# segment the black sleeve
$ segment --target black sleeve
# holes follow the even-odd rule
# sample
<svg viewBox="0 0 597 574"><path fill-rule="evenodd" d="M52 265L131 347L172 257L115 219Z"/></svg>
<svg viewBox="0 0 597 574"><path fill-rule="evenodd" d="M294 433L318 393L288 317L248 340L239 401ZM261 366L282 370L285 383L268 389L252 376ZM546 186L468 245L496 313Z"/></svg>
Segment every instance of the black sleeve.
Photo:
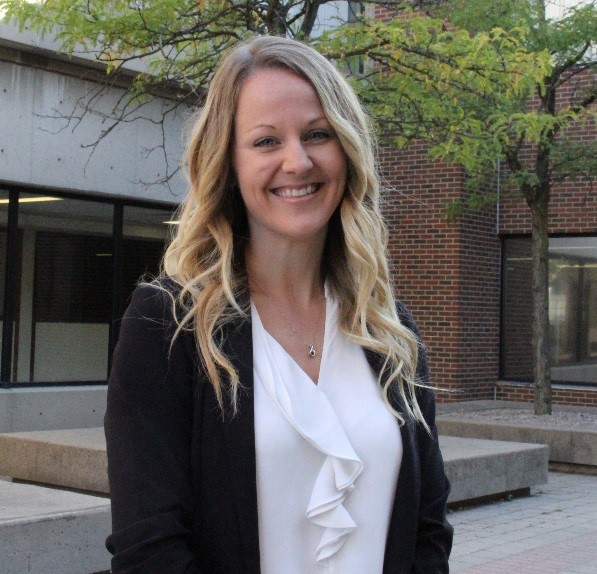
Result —
<svg viewBox="0 0 597 574"><path fill-rule="evenodd" d="M107 410L105 420L113 531L105 543L112 554L112 572L132 574L199 574L190 545L193 518L193 505L190 462L194 365L189 334L181 333L170 346L175 327L170 296L157 288L146 285L137 288L122 322L109 381Z"/></svg>
<svg viewBox="0 0 597 574"><path fill-rule="evenodd" d="M448 560L452 545L453 529L446 517L446 506L450 488L449 482L445 474L443 461L439 446L435 418L435 402L432 390L418 387L417 392L417 399L424 418L431 430L431 435L421 425L417 425L416 435L420 465L420 505L419 522L412 574L447 574L449 570ZM424 345L420 345L417 372L418 380L428 384L430 379ZM420 341L420 333L410 313L403 304L397 302L397 309L403 324L415 333Z"/></svg>

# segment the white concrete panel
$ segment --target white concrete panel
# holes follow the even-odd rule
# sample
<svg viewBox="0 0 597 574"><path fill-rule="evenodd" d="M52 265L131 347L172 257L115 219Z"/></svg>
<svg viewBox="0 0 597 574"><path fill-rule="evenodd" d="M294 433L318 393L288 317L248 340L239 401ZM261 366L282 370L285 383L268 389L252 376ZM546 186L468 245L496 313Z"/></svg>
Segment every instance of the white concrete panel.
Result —
<svg viewBox="0 0 597 574"><path fill-rule="evenodd" d="M107 385L89 385L73 387L50 387L46 388L32 387L5 389L0 389L0 433L11 432L20 432L61 429L99 427L103 425L103 420L106 409Z"/></svg>
<svg viewBox="0 0 597 574"><path fill-rule="evenodd" d="M183 150L185 111L179 110L167 115L164 126L166 153L164 158L162 129L159 123L169 105L167 101L152 101L133 111L128 117L128 121L119 125L102 138L102 134L112 125L109 117L124 91L119 89L101 92L88 109L90 99L103 89L98 83L0 61L0 180L135 198L179 202L187 189L182 173L173 179L169 187L157 183L179 165ZM63 118L73 115L82 119L68 121ZM98 146L87 147L99 140Z"/></svg>
<svg viewBox="0 0 597 574"><path fill-rule="evenodd" d="M13 47L20 48L33 48L37 51L51 54L59 51L60 45L51 34L43 36L28 29L19 30L17 25L3 20L3 15L0 11L0 43ZM95 54L78 49L75 53L72 59L82 63L96 62ZM148 72L148 64L143 60L138 60L126 63L124 69L143 72Z"/></svg>
<svg viewBox="0 0 597 574"><path fill-rule="evenodd" d="M106 380L107 375L109 324L73 323L40 323L35 323L34 382L51 381L92 381Z"/></svg>
<svg viewBox="0 0 597 574"><path fill-rule="evenodd" d="M35 74L33 69L6 63L0 61L0 179L10 179L23 182L29 181L32 161L32 154L31 137L34 127L35 119L32 114L33 104L33 89L26 90L26 86L33 85Z"/></svg>

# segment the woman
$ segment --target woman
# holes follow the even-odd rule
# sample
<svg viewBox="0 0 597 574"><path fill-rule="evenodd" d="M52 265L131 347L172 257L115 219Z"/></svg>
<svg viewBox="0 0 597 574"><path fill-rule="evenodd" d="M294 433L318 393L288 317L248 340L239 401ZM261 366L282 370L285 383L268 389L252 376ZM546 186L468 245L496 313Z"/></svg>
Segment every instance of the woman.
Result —
<svg viewBox="0 0 597 574"><path fill-rule="evenodd" d="M394 304L384 250L386 235L378 210L378 186L367 123L356 97L336 69L312 49L290 39L262 37L233 49L215 75L189 144L187 161L192 187L183 207L178 232L165 254L163 279L138 288L123 320L109 386L106 428L114 530L107 542L113 557L113 572L178 573L445 573L453 534L444 514L449 488L437 442L432 393L425 387L427 368L412 319L403 306Z"/></svg>

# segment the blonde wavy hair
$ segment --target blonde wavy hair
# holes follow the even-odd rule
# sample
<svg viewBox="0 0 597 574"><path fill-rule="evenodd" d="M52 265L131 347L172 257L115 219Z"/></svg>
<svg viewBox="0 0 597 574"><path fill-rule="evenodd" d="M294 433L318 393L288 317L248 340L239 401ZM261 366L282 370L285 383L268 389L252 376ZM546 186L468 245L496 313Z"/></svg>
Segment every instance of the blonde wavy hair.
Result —
<svg viewBox="0 0 597 574"><path fill-rule="evenodd" d="M232 364L221 350L223 325L249 315L249 296L244 259L244 250L249 233L245 208L237 186L231 160L234 131L234 117L244 80L259 69L277 68L291 71L310 83L317 93L326 116L335 131L347 159L347 186L341 203L330 221L323 257L323 267L328 286L339 302L339 326L349 339L385 358L379 378L385 400L400 421L404 422L402 415L390 406L389 394L398 391L404 398L408 414L427 427L416 399L416 369L419 343L415 334L401 324L395 305L386 256L387 232L379 211L379 187L368 121L354 92L336 68L315 50L297 41L280 37L262 36L236 46L224 59L212 79L206 99L193 127L187 149L186 161L191 189L181 208L179 227L164 256L162 272L182 287L173 302L178 323L176 335L183 329L193 329L201 358L221 407L228 403L236 410L236 401L241 383Z"/></svg>

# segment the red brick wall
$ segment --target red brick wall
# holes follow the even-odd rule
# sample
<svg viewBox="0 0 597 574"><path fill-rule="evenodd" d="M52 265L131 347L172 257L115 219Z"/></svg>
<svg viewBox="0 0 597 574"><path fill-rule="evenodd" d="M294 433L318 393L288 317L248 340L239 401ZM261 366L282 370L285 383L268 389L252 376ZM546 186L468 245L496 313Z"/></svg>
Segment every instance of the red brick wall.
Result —
<svg viewBox="0 0 597 574"><path fill-rule="evenodd" d="M597 192L594 181L581 178L564 180L552 188L549 209L549 233L553 235L597 234ZM505 237L517 234L530 234L531 228L529 208L519 192L511 191L502 195L500 203L500 234ZM597 406L597 387L570 387L555 385L552 390L554 404L585 405ZM500 382L497 388L497 398L506 400L533 401L533 388L532 384L523 385L514 383ZM573 101L579 97L589 82L589 75L583 75L564 85L558 94L558 104ZM574 140L593 141L597 138L597 126L594 119L573 126ZM532 157L532 150L528 150L528 158ZM525 330L525 325L521 324L518 328Z"/></svg>
<svg viewBox="0 0 597 574"><path fill-rule="evenodd" d="M552 403L556 405L597 406L597 389L592 388L570 387L556 385L552 387ZM533 396L534 390L533 386L528 384L512 383L501 381L497 383L496 396L497 400L507 400L525 402L533 402L534 398Z"/></svg>
<svg viewBox="0 0 597 574"><path fill-rule="evenodd" d="M380 151L380 168L383 179L383 209L390 231L389 255L393 264L397 296L409 306L418 323L427 347L433 382L443 389L438 395L444 401L491 397L498 373L499 311L499 242L495 233L495 213L466 214L459 223L449 224L445 215L446 205L462 196L463 170L428 159L424 145L412 145L405 153L387 147Z"/></svg>
<svg viewBox="0 0 597 574"><path fill-rule="evenodd" d="M389 253L394 275L396 295L409 306L418 324L425 342L430 363L432 382L441 389L437 394L439 402L493 398L495 391L497 399L533 402L533 385L499 382L500 274L500 240L496 232L496 211L464 212L459 222L451 224L445 219L446 204L463 196L464 174L459 168L428 159L423 145L414 144L405 152L386 147L380 150L380 170L382 177L382 209L390 230ZM559 388L553 388L553 404L597 405L597 389ZM506 209L501 203L500 228L525 214L525 210ZM594 210L586 212L577 209L579 217L588 231L596 232L589 222L596 216ZM530 321L518 316L514 320L523 322L522 328L530 327ZM521 350L530 339L528 328L520 346Z"/></svg>
<svg viewBox="0 0 597 574"><path fill-rule="evenodd" d="M549 234L576 234L589 233L593 234L597 232L597 192L594 182L581 181L567 181L552 188L549 209ZM530 210L524 199L517 193L511 192L506 197L502 196L500 203L500 234L507 235L525 233L530 234L531 229L530 216Z"/></svg>
<svg viewBox="0 0 597 574"><path fill-rule="evenodd" d="M440 402L493 398L495 392L498 399L533 402L533 385L499 382L500 300L500 236L530 233L530 211L524 200L516 193L501 192L499 211L465 212L458 224L449 224L444 216L447 203L463 197L464 174L459 168L428 159L423 145L415 144L401 152L387 148L380 149L380 165L384 188L383 209L390 231L389 253L394 269L396 295L409 306L419 326L427 348L433 382L442 389L437 395ZM563 182L553 188L549 214L551 234L597 233L597 196L594 183L580 180ZM553 404L597 405L597 388L553 388ZM589 81L587 77L580 77L559 92L560 103L577 98ZM597 135L595 122L574 126L575 138L592 142ZM387 7L375 6L375 16L385 21L393 16ZM520 349L530 341L530 332L526 329ZM530 327L530 321L525 321L524 328Z"/></svg>
<svg viewBox="0 0 597 574"><path fill-rule="evenodd" d="M461 387L466 394L466 399L488 398L492 396L495 382L499 372L500 285L500 242L496 232L496 209L484 211L465 211L461 219L460 228L460 287L458 296L460 332L459 375Z"/></svg>
<svg viewBox="0 0 597 574"><path fill-rule="evenodd" d="M549 234L568 234L597 233L597 191L594 181L579 177L573 180L567 180L554 186L551 192L549 210ZM513 190L502 195L500 205L500 233L505 235L516 233L530 233L530 210L519 192ZM576 101L580 98L591 83L597 81L597 76L585 73L571 79L558 90L557 106ZM574 124L568 131L575 141L594 142L597 138L597 123L594 117ZM527 157L532 159L532 150L528 149Z"/></svg>

